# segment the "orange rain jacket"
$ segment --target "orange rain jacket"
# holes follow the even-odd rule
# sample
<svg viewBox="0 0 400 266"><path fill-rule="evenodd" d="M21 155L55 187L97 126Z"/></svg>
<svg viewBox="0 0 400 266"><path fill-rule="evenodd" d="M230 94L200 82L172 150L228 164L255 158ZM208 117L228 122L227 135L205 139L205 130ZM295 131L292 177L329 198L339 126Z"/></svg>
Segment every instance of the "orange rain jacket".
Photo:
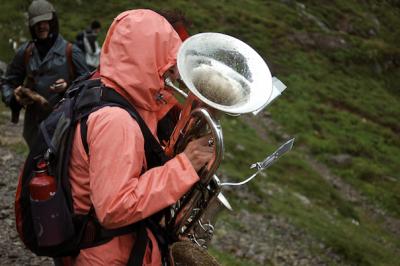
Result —
<svg viewBox="0 0 400 266"><path fill-rule="evenodd" d="M87 140L89 147L89 155L86 154L82 143L79 127L76 131L71 157L70 174L75 213L87 213L93 203L96 215L102 225L107 228L116 228L131 224L143 219L174 203L186 193L199 178L187 157L182 152L162 166L151 169L142 173L146 166L144 147L144 139L138 124L125 110L117 107L104 107L90 115L87 122L88 128ZM171 66L175 65L177 52L181 44L180 38L169 23L161 16L151 10L129 10L115 18L108 32L102 49L100 61L100 75L103 83L123 95L138 111L152 132L156 137L157 123L177 102L171 93L165 89L162 76ZM82 250L74 261L74 265L126 265L134 242L134 236L129 234L113 238L110 242L100 246ZM160 251L153 235L147 231L153 247L147 246L143 265L161 265ZM165 101L156 101L161 93Z"/></svg>

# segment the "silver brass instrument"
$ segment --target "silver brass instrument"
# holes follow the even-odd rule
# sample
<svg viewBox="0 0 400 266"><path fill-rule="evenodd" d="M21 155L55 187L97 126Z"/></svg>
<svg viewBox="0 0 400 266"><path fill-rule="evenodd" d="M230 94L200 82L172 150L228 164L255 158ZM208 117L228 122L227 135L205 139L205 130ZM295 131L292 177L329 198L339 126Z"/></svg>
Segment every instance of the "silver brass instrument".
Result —
<svg viewBox="0 0 400 266"><path fill-rule="evenodd" d="M167 228L177 240L184 236L201 246L206 247L212 236L214 229L213 223L217 210L224 207L231 209L229 203L221 193L221 183L215 174L223 157L224 150L222 129L216 115L221 112L231 115L238 115L246 113L257 112L272 101L274 88L272 78L268 67L262 58L249 46L243 42L230 36L218 33L201 33L191 37L184 42L179 50L177 66L184 86L189 90L188 95L166 78L166 85L174 89L186 97L181 116L165 150L168 155L173 156L183 151L189 141L202 136L211 133L210 145L214 147L214 155L212 160L198 172L200 181L171 208L171 215L166 220Z"/></svg>

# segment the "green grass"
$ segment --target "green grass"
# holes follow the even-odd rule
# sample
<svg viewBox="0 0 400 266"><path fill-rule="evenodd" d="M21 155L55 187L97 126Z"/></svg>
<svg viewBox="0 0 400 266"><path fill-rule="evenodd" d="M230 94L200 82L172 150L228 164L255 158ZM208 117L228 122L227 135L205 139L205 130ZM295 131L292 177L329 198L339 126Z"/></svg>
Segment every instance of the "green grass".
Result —
<svg viewBox="0 0 400 266"><path fill-rule="evenodd" d="M293 152L283 157L268 170L267 177L259 176L247 187L266 203L267 208L250 202L243 204L235 200L234 190L228 193L236 208L245 208L258 213L272 213L284 217L342 256L347 263L358 265L395 265L399 259L400 239L388 232L383 222L372 218L363 207L346 201L341 194L310 168L298 147L308 147L304 151L328 166L331 172L353 187L367 199L367 204L381 208L387 215L400 219L399 205L400 201L400 121L400 65L400 30L399 25L400 9L394 5L395 1L324 1L306 0L304 10L294 1L159 1L77 1L55 0L55 5L59 13L62 34L70 40L93 19L99 19L104 26L100 39L104 39L106 29L116 15L123 10L141 7L159 9L167 8L184 10L193 23L191 33L211 31L225 33L239 38L252 46L265 58L273 74L278 76L288 87L284 94L267 109L275 121L282 125L285 132L297 138ZM221 171L233 180L240 180L253 172L247 168L251 163L261 160L284 140L278 133L270 132L266 142L257 136L256 131L235 118L224 118L223 123L226 153ZM26 8L29 1L15 0L2 2L2 10L7 10L0 15L0 60L9 61L13 55L7 40L27 33L21 11ZM296 34L307 34L319 41L329 38L344 39L344 47L332 48L322 45L302 45L292 37ZM213 248L212 252L225 265L250 265L248 261L241 261L230 254L223 253ZM353 157L351 164L342 166L334 164L330 158L339 154L347 154ZM310 206L303 206L296 197L295 192L305 196L312 202ZM283 192L269 196L266 192L269 186L280 187ZM327 32L303 12L310 14L329 28ZM353 221L359 222L358 227Z"/></svg>
<svg viewBox="0 0 400 266"><path fill-rule="evenodd" d="M319 238L327 245L333 248L334 251L339 254L350 264L363 265L396 265L397 257L397 250L399 246L399 241L395 239L382 229L370 223L368 217L359 218L361 221L355 219L346 215L343 216L339 209L337 210L331 208L315 206L312 208L308 208L306 212L301 205L299 206L298 199L294 197L289 193L285 193L281 199L270 199L270 206L269 211L273 213L288 215L294 224L307 231L312 235ZM383 244L389 241L397 243L397 248L391 248ZM354 221L359 221L360 225L356 225Z"/></svg>
<svg viewBox="0 0 400 266"><path fill-rule="evenodd" d="M348 263L359 265L396 265L397 258L397 251L400 247L400 240L389 233L380 222L368 217L365 210L345 200L340 193L324 180L307 165L299 151L294 150L280 159L276 164L267 171L268 177L258 176L253 182L247 185L253 193L263 200L263 204L253 205L250 201L244 204L236 200L234 191L230 191L227 195L232 202L234 209L244 208L253 212L262 213L271 213L286 217L299 228L301 228L330 247ZM224 162L223 167L225 174L236 180L248 175L252 171L242 170L250 162L261 160L267 151L271 151L272 145L258 138L255 132L244 125L239 121L229 119L223 123L225 129L227 149L231 151L237 149L237 139L246 149L239 152L233 152L234 156ZM371 201L393 202L393 208L399 198L389 196L382 196L379 200L371 195ZM294 193L306 196L312 204L306 206L299 201ZM269 195L266 190L271 187L281 188L282 192ZM385 187L386 191L378 191L383 195L389 195L390 188ZM368 188L362 188L363 191L368 192ZM248 149L253 149L252 153ZM389 206L380 206L384 208ZM317 248L314 252L318 252Z"/></svg>

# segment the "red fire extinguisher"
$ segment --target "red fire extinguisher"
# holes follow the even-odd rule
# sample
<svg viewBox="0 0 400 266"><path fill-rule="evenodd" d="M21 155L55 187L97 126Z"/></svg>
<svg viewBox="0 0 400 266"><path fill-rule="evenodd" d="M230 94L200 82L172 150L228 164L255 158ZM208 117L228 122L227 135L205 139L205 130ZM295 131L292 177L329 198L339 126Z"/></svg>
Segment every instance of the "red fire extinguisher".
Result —
<svg viewBox="0 0 400 266"><path fill-rule="evenodd" d="M48 174L48 167L45 161L42 160L38 162L36 171L34 171L34 175L30 182L29 186L30 196L33 201L45 201L49 199L56 194L56 181L54 177Z"/></svg>

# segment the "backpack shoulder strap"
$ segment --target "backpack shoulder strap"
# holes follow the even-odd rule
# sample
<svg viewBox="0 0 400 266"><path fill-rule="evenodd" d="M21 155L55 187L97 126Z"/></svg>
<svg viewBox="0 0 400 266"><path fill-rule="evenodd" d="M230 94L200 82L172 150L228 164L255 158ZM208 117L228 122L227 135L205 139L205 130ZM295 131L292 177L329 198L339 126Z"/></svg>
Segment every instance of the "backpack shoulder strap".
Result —
<svg viewBox="0 0 400 266"><path fill-rule="evenodd" d="M109 102L115 103L125 110L136 120L140 127L145 141L145 150L147 163L149 169L153 167L163 165L169 159L165 154L160 144L153 135L140 115L134 107L124 98L114 90L109 88L104 87L102 91L102 99Z"/></svg>
<svg viewBox="0 0 400 266"><path fill-rule="evenodd" d="M143 265L143 261L145 253L146 248L149 242L149 238L147 234L145 223L144 221L140 221L139 223L138 221L138 227L136 233L136 238L129 257L127 264L129 266L139 266Z"/></svg>
<svg viewBox="0 0 400 266"><path fill-rule="evenodd" d="M84 147L85 151L88 156L89 153L89 148L87 140L87 122L88 116L84 116L80 121L80 128L82 143Z"/></svg>
<svg viewBox="0 0 400 266"><path fill-rule="evenodd" d="M26 72L26 67L28 66L30 58L31 58L34 46L34 42L30 41L24 52L24 64L25 70ZM35 89L33 88L34 82L34 78L33 76L28 74L25 86L31 89Z"/></svg>
<svg viewBox="0 0 400 266"><path fill-rule="evenodd" d="M161 146L155 138L148 127L135 108L131 105L120 95L115 91L111 89L107 88L103 86L101 93L101 99L104 103L102 105L96 108L94 108L89 112L93 112L103 107L108 106L116 106L122 108L128 112L132 118L136 120L140 127L145 141L145 149L146 159L148 163L149 168L161 165L170 159L165 155L165 154ZM86 113L86 116L81 117L80 122L82 142L84 147L87 154L89 154L89 149L87 141L87 118L90 113Z"/></svg>
<svg viewBox="0 0 400 266"><path fill-rule="evenodd" d="M68 66L69 76L71 79L71 81L75 79L76 76L75 69L72 58L72 43L68 42L66 46L66 52L67 62Z"/></svg>
<svg viewBox="0 0 400 266"><path fill-rule="evenodd" d="M32 55L32 53L34 46L34 42L30 41L24 52L24 62L25 66L27 66Z"/></svg>

